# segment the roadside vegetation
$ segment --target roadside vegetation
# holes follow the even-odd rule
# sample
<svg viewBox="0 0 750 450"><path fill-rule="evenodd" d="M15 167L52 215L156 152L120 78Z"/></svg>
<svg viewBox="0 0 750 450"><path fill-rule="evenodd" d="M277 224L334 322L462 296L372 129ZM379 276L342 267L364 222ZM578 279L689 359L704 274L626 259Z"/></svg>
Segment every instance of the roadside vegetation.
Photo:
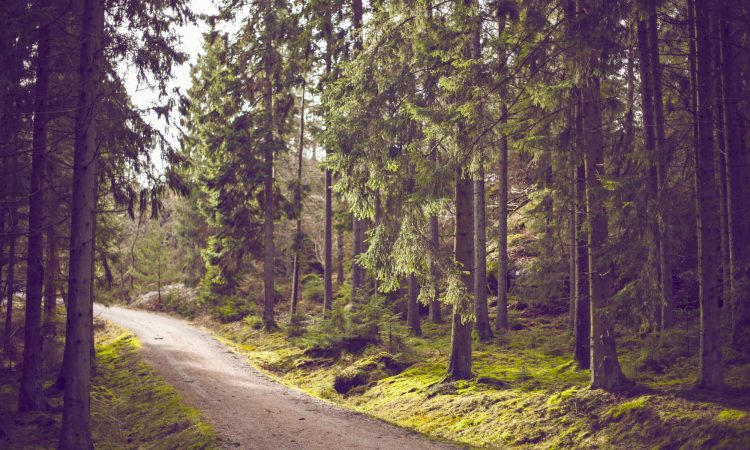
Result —
<svg viewBox="0 0 750 450"><path fill-rule="evenodd" d="M286 313L279 314L284 326L273 332L264 331L257 308L239 320L220 322L224 315L195 314L196 323L210 329L219 339L274 379L316 396L366 414L438 438L475 446L537 448L747 448L750 444L750 362L728 360L725 367L727 391L720 394L695 390L698 333L696 320L684 322L668 336L645 351L642 340L649 336L630 336L618 329L619 357L630 384L621 390L610 392L589 389L590 373L577 368L571 355L573 346L565 314L548 313L514 299L509 319L514 329L487 342L474 342L472 379L445 382L446 356L450 342L450 324L424 323L422 337L413 337L397 315L391 315L392 321L368 318L366 308L358 314L339 305L328 320L313 320L319 304L315 295L310 301L304 296L299 308L308 312L291 321ZM173 304L195 302L173 298Z"/></svg>
<svg viewBox="0 0 750 450"><path fill-rule="evenodd" d="M97 349L96 374L92 379L91 413L93 442L97 449L217 449L215 431L202 419L199 411L187 405L179 394L147 365L138 354L140 343L132 334L123 329L98 319L95 323ZM18 367L7 366L0 370L0 448L25 449L55 449L58 445L63 398L61 392L53 387L59 368L56 364L62 350L60 340L48 339L43 364L44 385L49 405L49 411L19 413L16 408L18 401Z"/></svg>

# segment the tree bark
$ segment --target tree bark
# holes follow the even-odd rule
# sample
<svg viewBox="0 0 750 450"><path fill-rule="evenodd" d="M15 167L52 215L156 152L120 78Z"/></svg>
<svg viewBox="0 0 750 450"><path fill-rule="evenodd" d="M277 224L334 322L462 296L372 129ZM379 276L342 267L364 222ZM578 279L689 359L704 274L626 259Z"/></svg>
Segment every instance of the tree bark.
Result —
<svg viewBox="0 0 750 450"><path fill-rule="evenodd" d="M647 221L650 235L649 256L650 263L654 264L656 273L655 280L649 276L649 280L653 280L653 286L658 288L658 293L653 312L654 330L660 330L662 322L662 305L663 301L662 294L661 271L662 267L660 260L662 241L662 235L659 229L658 211L659 207L658 202L658 181L656 163L657 158L654 89L654 72L651 67L653 63L650 46L648 24L643 20L637 20L637 32L640 67L642 108L644 135L644 149L647 156L652 162L649 166L648 189L648 196L646 202Z"/></svg>
<svg viewBox="0 0 750 450"><path fill-rule="evenodd" d="M573 291L575 308L574 326L575 358L578 369L585 370L590 369L591 355L590 344L591 328L588 280L587 238L584 225L586 221L586 186L585 167L583 162L585 153L583 129L583 112L580 89L575 88L571 94L574 98L575 159L573 173L574 210L575 244L575 270Z"/></svg>
<svg viewBox="0 0 750 450"><path fill-rule="evenodd" d="M15 288L16 243L16 232L15 221L17 220L14 216L16 211L11 211L11 219L9 231L11 234L9 245L8 262L8 266L6 278L6 310L4 334L4 356L7 361L11 361L15 356L14 346L12 341L13 317L13 300Z"/></svg>
<svg viewBox="0 0 750 450"><path fill-rule="evenodd" d="M299 144L297 159L297 184L294 195L295 205L297 210L293 270L292 289L290 305L290 320L293 320L297 310L300 270L300 255L302 243L302 200L301 196L302 186L302 170L304 143L304 131L305 123L304 119L305 107L305 89L306 85L303 80L300 107Z"/></svg>
<svg viewBox="0 0 750 450"><path fill-rule="evenodd" d="M18 405L20 411L37 411L46 410L48 406L43 396L41 374L41 357L43 337L42 330L42 293L44 281L44 252L43 237L45 197L44 193L45 177L45 163L47 148L47 123L49 119L49 109L48 94L50 51L50 28L52 24L51 4L44 0L41 5L43 13L39 30L36 76L34 95L34 114L32 134L32 159L29 188L27 259L27 270L25 294L26 298L25 315L23 364Z"/></svg>
<svg viewBox="0 0 750 450"><path fill-rule="evenodd" d="M413 274L409 276L409 291L407 309L407 322L412 334L416 336L422 336L418 298L420 288L416 276Z"/></svg>
<svg viewBox="0 0 750 450"><path fill-rule="evenodd" d="M476 321L475 325L481 341L487 341L493 337L493 334L489 322L489 316L487 300L486 246L486 211L484 177L483 163L480 162L479 174L479 178L473 181L474 231L474 269L473 286L475 301L475 307Z"/></svg>
<svg viewBox="0 0 750 450"><path fill-rule="evenodd" d="M443 323L442 311L439 299L440 294L439 285L437 278L439 276L435 273L435 293L433 298L430 302L429 309L430 322L435 323ZM440 238L438 218L437 216L430 216L430 224L431 240L436 252L439 252L440 246Z"/></svg>
<svg viewBox="0 0 750 450"><path fill-rule="evenodd" d="M662 68L659 55L658 36L658 27L655 0L650 0L648 4L649 10L649 30L650 52L653 89L654 120L656 139L655 143L656 159L657 206L656 211L657 215L659 238L659 267L661 302L661 330L667 330L671 328L673 323L673 292L672 269L670 257L670 239L668 213L668 182L667 175L668 151L665 134L665 123L663 107L662 82Z"/></svg>
<svg viewBox="0 0 750 450"><path fill-rule="evenodd" d="M608 223L607 214L602 201L603 191L601 180L604 176L604 145L602 133L602 124L599 77L590 74L584 81L582 89L583 125L585 153L586 205L588 224L588 255L591 334L591 387L611 390L622 386L625 382L619 363L615 345L615 338L608 311L609 295L607 283L608 266L605 253L608 236Z"/></svg>
<svg viewBox="0 0 750 450"><path fill-rule="evenodd" d="M743 146L742 137L746 131L739 112L739 87L742 77L738 72L737 51L741 46L737 39L738 32L732 21L737 17L734 13L737 4L729 1L718 2L722 30L721 49L721 77L723 89L724 137L725 138L728 211L730 276L731 339L732 344L736 349L744 348L750 340L750 213L747 208L750 203L750 158Z"/></svg>
<svg viewBox="0 0 750 450"><path fill-rule="evenodd" d="M332 309L333 297L332 274L333 274L332 255L332 198L331 194L332 176L330 169L325 169L325 190L324 194L325 202L324 239L324 315ZM330 77L332 72L332 61L334 40L330 6L326 6L323 28L323 33L326 41L325 64L325 78ZM343 268L340 264L339 275L343 275ZM342 251L341 245L338 252Z"/></svg>
<svg viewBox="0 0 750 450"><path fill-rule="evenodd" d="M724 131L723 89L721 76L713 76L712 82L714 138L716 143L716 150L714 154L714 169L717 176L717 186L719 198L720 235L721 241L721 291L722 309L728 319L727 323L731 325L731 266L730 261L729 236L728 197L726 163L726 151ZM714 73L721 74L721 22L717 20L711 24L711 45L713 69Z"/></svg>
<svg viewBox="0 0 750 450"><path fill-rule="evenodd" d="M455 203L456 213L454 243L454 256L456 261L461 267L464 273L462 278L468 292L471 292L473 267L473 223L472 192L472 180L463 174L459 167L456 174ZM453 306L451 341L451 349L447 377L449 379L468 379L472 377L471 333L472 324L464 318L471 308L471 303L466 299L459 299Z"/></svg>
<svg viewBox="0 0 750 450"><path fill-rule="evenodd" d="M508 270L509 264L507 248L508 221L508 140L507 136L504 132L500 139L499 154L498 183L499 181L498 195L499 199L498 218L498 251L499 255L497 281L498 283L498 299L496 307L496 320L495 327L497 331L508 330L508 313L507 309L508 299ZM501 115L500 122L501 126L506 125L508 113L507 107L504 103L501 107Z"/></svg>
<svg viewBox="0 0 750 450"><path fill-rule="evenodd" d="M712 112L710 20L713 10L711 0L695 0L695 23L697 46L697 60L698 138L695 175L697 199L698 265L700 307L700 367L698 385L703 388L718 389L723 388L722 362L719 338L719 317L718 313L719 287L717 272L717 266L720 261L720 226L716 212L719 208L713 161L713 119Z"/></svg>
<svg viewBox="0 0 750 450"><path fill-rule="evenodd" d="M72 199L71 235L69 269L69 296L67 318L65 352L68 358L65 367L65 388L61 432L58 448L65 450L93 449L90 424L91 319L92 300L91 295L93 254L94 250L94 226L97 192L97 166L98 158L96 145L95 106L101 80L102 46L104 19L104 2L100 0L84 0L81 39L81 53L79 87L80 92L75 122L74 165Z"/></svg>
<svg viewBox="0 0 750 450"><path fill-rule="evenodd" d="M365 251L364 244L366 224L366 220L358 218L354 215L352 224L353 234L352 276L352 301L356 301L361 294L365 283L365 271L363 267L357 263L358 256ZM361 33L363 13L362 0L352 0L352 15L354 34L354 53L356 57L362 50L362 37Z"/></svg>
<svg viewBox="0 0 750 450"><path fill-rule="evenodd" d="M274 296L275 292L274 273L275 252L274 237L274 195L273 191L274 179L274 163L275 137L273 131L273 79L274 68L273 45L275 20L272 3L268 0L266 4L265 23L266 28L265 37L264 68L265 74L263 99L265 114L264 162L264 270L264 289L263 326L267 331L277 328L274 317Z"/></svg>
<svg viewBox="0 0 750 450"><path fill-rule="evenodd" d="M47 255L45 274L44 304L43 311L44 335L54 335L56 331L57 295L57 276L59 268L57 249L56 234L54 218L50 207L47 211L46 235ZM56 171L50 167L54 165L52 158L48 157L46 162L47 174L47 186L50 193L54 192L50 188L52 178ZM48 201L48 206L52 203Z"/></svg>

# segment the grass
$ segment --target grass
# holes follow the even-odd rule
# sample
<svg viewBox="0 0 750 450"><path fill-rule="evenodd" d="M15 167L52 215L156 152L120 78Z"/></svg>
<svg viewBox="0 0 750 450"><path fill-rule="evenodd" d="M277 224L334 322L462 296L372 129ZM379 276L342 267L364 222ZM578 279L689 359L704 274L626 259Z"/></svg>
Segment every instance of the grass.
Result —
<svg viewBox="0 0 750 450"><path fill-rule="evenodd" d="M213 428L202 420L198 411L186 405L179 394L140 359L138 352L140 344L132 334L105 322L96 321L97 357L97 374L92 380L91 410L93 439L97 449L203 449L216 448ZM0 373L0 448L29 449L56 448L60 426L62 407L62 393L48 391L47 399L51 407L48 413L17 413L17 404L19 372L15 366L6 367ZM61 355L60 342L48 339L45 343L44 368L45 387L49 388L57 370Z"/></svg>
<svg viewBox="0 0 750 450"><path fill-rule="evenodd" d="M249 327L251 320L229 324L206 323L222 340L247 357L248 361L284 383L374 417L436 437L473 446L535 448L750 448L750 379L747 375L750 365L732 365L725 368L730 391L723 394L694 391L692 387L698 363L694 354L668 355L672 360L661 373L642 371L644 359L659 359L660 355L642 355L636 338L624 338L620 349L623 369L633 384L625 391L614 393L588 389L589 372L577 370L571 357L572 349L565 316L555 317L513 317L523 328L499 336L489 343L474 342L474 379L444 384L439 383L445 374L450 338L450 325L423 324L424 338L406 338L405 347L393 357L409 367L393 375L374 369L379 374L342 394L333 387L341 377L351 377L361 367L372 367L372 360L383 354L383 346L370 346L358 355L345 352L338 358L309 356L282 331L269 333Z"/></svg>

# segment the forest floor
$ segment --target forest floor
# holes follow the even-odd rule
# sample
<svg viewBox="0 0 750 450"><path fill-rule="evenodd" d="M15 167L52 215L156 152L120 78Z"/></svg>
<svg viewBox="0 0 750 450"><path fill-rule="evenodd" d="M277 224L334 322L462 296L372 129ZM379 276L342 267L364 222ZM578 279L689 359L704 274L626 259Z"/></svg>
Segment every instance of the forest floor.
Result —
<svg viewBox="0 0 750 450"><path fill-rule="evenodd" d="M431 441L416 433L381 422L282 385L259 372L209 334L181 320L165 315L117 307L107 307L96 305L95 312L97 316L116 323L133 331L143 344L141 354L169 382L201 410L216 429L221 447L251 449L352 449L356 448L405 449L427 449L450 448L446 445Z"/></svg>
<svg viewBox="0 0 750 450"><path fill-rule="evenodd" d="M140 343L129 331L96 319L97 371L92 380L91 414L93 440L97 449L162 449L166 448L199 449L216 447L215 433L212 427L203 421L198 410L186 405L181 395L153 371L139 356ZM56 339L46 338L43 360L43 374L47 400L50 406L49 412L19 413L17 407L20 372L18 366L9 366L6 360L0 372L0 448L19 449L55 449L58 442L62 409L62 392L53 390L51 386L59 368L62 354L62 342ZM16 354L20 355L20 348L15 348ZM64 324L58 324L58 328L64 328Z"/></svg>
<svg viewBox="0 0 750 450"><path fill-rule="evenodd" d="M750 363L725 361L726 392L721 393L700 391L693 388L698 364L696 355L697 335L689 332L675 332L670 345L653 346L647 338L619 333L619 349L623 370L632 383L625 391L614 393L588 389L589 372L577 370L573 361L570 334L567 330L567 316L520 315L514 310L512 320L515 329L486 343L475 342L473 354L475 378L468 381L442 383L449 351L450 324L423 324L424 337L408 337L396 350L385 344L372 345L358 351L329 354L305 351L304 341L290 337L290 328L271 333L260 330L257 317L248 317L243 321L223 325L204 319L202 323L253 364L284 383L374 417L433 436L474 446L536 448L750 448Z"/></svg>

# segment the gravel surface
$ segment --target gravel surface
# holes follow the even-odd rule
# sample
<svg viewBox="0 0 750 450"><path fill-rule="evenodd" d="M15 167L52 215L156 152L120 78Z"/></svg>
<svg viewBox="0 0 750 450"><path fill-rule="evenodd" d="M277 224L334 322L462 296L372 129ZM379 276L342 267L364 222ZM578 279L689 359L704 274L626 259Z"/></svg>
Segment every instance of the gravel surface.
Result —
<svg viewBox="0 0 750 450"><path fill-rule="evenodd" d="M222 448L233 448L279 450L284 449L425 449L454 448L444 444L431 441L423 436L339 407L280 384L261 373L206 332L183 320L160 314L123 308L95 305L95 314L132 331L142 343L142 356L163 377L186 397L189 403L203 411L205 418L216 428Z"/></svg>

